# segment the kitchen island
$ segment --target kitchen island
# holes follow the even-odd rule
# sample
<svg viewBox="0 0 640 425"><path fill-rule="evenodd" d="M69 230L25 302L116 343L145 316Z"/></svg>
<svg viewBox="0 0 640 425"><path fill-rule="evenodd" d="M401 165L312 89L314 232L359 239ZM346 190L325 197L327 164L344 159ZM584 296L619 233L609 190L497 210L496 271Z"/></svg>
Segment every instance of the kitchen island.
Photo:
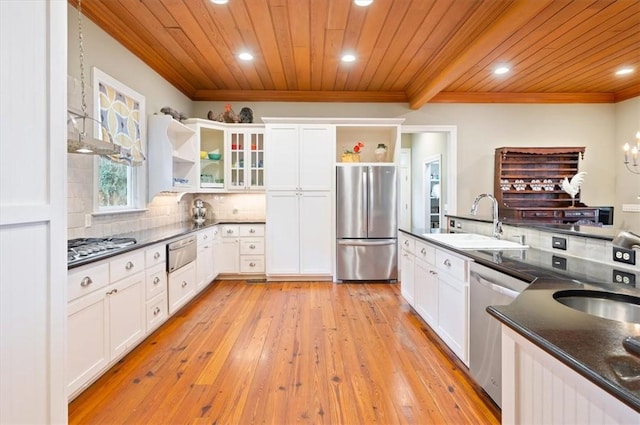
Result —
<svg viewBox="0 0 640 425"><path fill-rule="evenodd" d="M640 324L610 320L597 317L568 308L555 300L553 294L566 289L603 291L640 297L640 290L629 285L613 283L613 271L619 267L576 257L563 256L562 267L554 267L553 256L560 256L556 252L543 250L532 247L527 250L505 251L458 251L422 236L427 232L432 233L433 229L400 229L401 232L465 256L478 263L529 283L528 287L509 306L492 306L487 311L507 327L561 363L613 397L623 410L630 408L634 415L640 412L640 358L627 352L621 342L626 336L640 336ZM622 269L640 283L640 274L633 268ZM503 404L503 412L512 408Z"/></svg>

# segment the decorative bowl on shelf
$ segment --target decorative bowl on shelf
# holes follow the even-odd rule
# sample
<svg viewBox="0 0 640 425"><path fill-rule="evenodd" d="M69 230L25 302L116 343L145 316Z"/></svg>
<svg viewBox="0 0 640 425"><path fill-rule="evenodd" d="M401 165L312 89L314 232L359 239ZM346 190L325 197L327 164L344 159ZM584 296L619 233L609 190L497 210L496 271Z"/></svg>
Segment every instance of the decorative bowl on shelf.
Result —
<svg viewBox="0 0 640 425"><path fill-rule="evenodd" d="M200 151L200 158L202 159L206 159L208 154L207 153L206 151Z"/></svg>
<svg viewBox="0 0 640 425"><path fill-rule="evenodd" d="M209 152L208 155L209 159L214 160L220 160L221 158L221 154L219 153L215 153Z"/></svg>

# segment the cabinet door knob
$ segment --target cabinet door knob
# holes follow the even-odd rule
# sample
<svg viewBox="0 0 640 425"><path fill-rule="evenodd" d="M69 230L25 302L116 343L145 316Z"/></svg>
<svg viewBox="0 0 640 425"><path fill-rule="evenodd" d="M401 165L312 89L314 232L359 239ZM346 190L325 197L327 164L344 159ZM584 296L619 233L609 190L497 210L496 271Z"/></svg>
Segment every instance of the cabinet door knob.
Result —
<svg viewBox="0 0 640 425"><path fill-rule="evenodd" d="M182 288L184 288L189 284L185 281L183 281L181 285Z"/></svg>
<svg viewBox="0 0 640 425"><path fill-rule="evenodd" d="M451 261L449 259L445 259L443 263L445 266L450 267L451 267Z"/></svg>
<svg viewBox="0 0 640 425"><path fill-rule="evenodd" d="M233 232L233 230L232 229L228 229L227 232L228 234L232 234Z"/></svg>
<svg viewBox="0 0 640 425"><path fill-rule="evenodd" d="M256 232L257 231L253 228L252 227L249 231L249 233L253 233L252 234Z"/></svg>
<svg viewBox="0 0 640 425"><path fill-rule="evenodd" d="M92 279L88 276L85 276L80 283L81 288L82 287L86 287L93 283Z"/></svg>
<svg viewBox="0 0 640 425"><path fill-rule="evenodd" d="M159 284L160 280L161 279L157 276L156 276L153 281L154 286L155 285Z"/></svg>
<svg viewBox="0 0 640 425"><path fill-rule="evenodd" d="M159 252L155 252L154 256L153 258L157 260L158 259L160 258L161 254Z"/></svg>
<svg viewBox="0 0 640 425"><path fill-rule="evenodd" d="M409 242L410 241L406 240L404 241L404 245L408 247L409 246Z"/></svg>
<svg viewBox="0 0 640 425"><path fill-rule="evenodd" d="M422 253L420 254L426 255L426 248L422 248L420 252Z"/></svg>
<svg viewBox="0 0 640 425"><path fill-rule="evenodd" d="M207 239L208 237L208 235L204 234L203 237L203 239Z"/></svg>
<svg viewBox="0 0 640 425"><path fill-rule="evenodd" d="M131 270L134 266L134 264L130 261L128 262L127 263L125 267L126 270Z"/></svg>
<svg viewBox="0 0 640 425"><path fill-rule="evenodd" d="M161 311L159 307L155 307L154 311L153 312L154 316L157 316Z"/></svg>

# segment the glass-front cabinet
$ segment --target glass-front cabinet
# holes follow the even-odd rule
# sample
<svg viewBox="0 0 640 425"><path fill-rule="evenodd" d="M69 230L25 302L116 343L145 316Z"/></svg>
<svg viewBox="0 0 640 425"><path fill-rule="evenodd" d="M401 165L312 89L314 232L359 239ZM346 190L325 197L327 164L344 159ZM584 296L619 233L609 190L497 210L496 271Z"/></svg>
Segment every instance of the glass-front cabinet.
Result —
<svg viewBox="0 0 640 425"><path fill-rule="evenodd" d="M228 144L227 148L228 158L227 189L232 190L264 190L264 127L260 125L258 126L245 126L237 128L229 128L227 132Z"/></svg>

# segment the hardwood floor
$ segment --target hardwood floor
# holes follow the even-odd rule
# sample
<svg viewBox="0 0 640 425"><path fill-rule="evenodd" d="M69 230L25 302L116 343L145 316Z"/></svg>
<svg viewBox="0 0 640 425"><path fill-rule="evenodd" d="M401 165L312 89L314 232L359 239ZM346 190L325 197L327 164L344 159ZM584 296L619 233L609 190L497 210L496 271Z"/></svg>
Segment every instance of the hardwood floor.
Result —
<svg viewBox="0 0 640 425"><path fill-rule="evenodd" d="M499 424L500 412L467 376L464 365L452 356L402 298L397 284L334 284L326 282L250 283L243 281L217 281L110 370L69 405L69 424L391 424Z"/></svg>

